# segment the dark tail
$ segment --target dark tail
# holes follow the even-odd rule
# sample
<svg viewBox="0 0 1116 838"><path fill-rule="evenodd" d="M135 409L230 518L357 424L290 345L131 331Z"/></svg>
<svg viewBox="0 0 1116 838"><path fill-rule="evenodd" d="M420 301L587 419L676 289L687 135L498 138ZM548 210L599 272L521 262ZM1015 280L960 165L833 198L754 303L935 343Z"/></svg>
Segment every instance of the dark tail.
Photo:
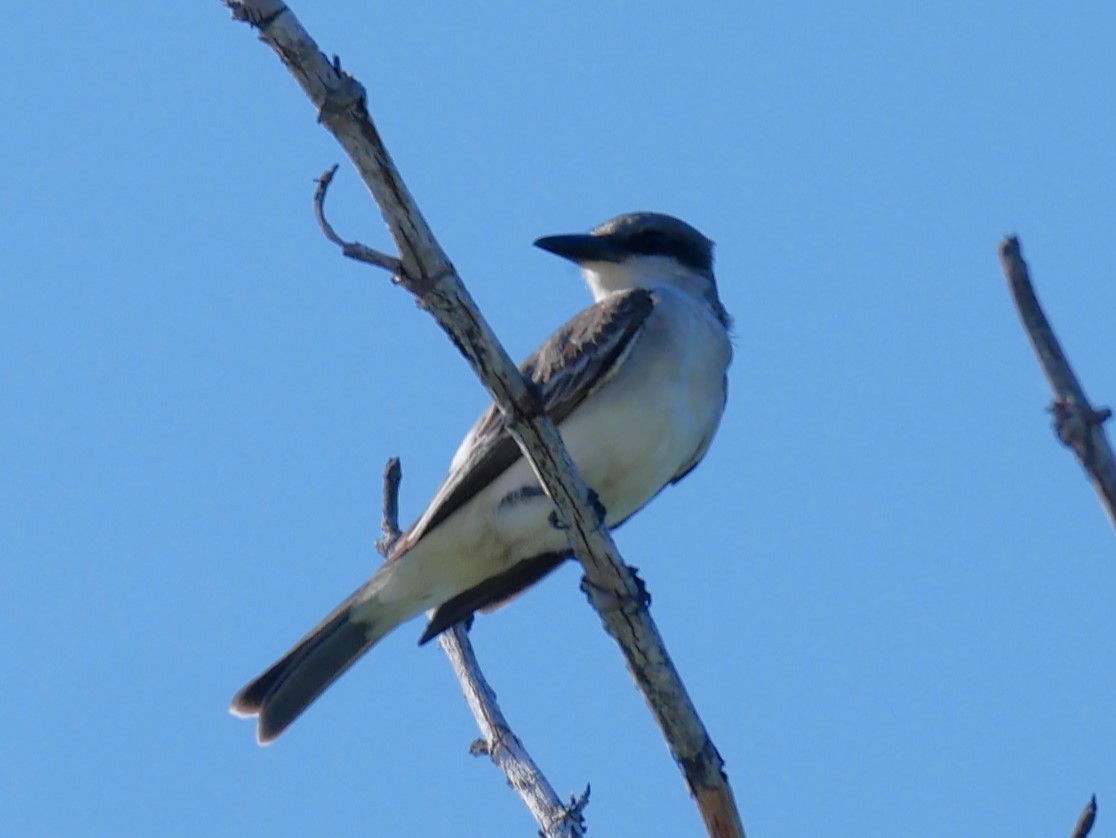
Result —
<svg viewBox="0 0 1116 838"><path fill-rule="evenodd" d="M359 590L342 603L274 665L239 691L231 701L230 712L243 717L258 716L257 741L263 745L274 740L329 686L375 643L397 625L399 621L386 614L381 614L367 602L361 603L359 619L353 615Z"/></svg>

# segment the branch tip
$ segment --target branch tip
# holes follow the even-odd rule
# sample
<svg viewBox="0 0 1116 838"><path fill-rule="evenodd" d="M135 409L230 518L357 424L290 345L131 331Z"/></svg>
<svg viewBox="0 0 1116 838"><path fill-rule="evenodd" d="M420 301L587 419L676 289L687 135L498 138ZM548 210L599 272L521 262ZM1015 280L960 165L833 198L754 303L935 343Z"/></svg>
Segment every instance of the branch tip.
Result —
<svg viewBox="0 0 1116 838"><path fill-rule="evenodd" d="M1022 256L1020 240L1017 235L1009 235L1002 240L998 248L998 253L1003 271L1010 283L1023 283L1029 286L1030 280L1028 267Z"/></svg>
<svg viewBox="0 0 1116 838"><path fill-rule="evenodd" d="M1086 838L1089 834L1095 822L1097 811L1096 797L1094 793L1082 811L1071 835L1071 838Z"/></svg>
<svg viewBox="0 0 1116 838"><path fill-rule="evenodd" d="M393 457L386 462L383 477L383 488L381 530L381 537L375 544L377 551L385 560L401 534L398 523L398 494L402 478L401 462L399 458Z"/></svg>

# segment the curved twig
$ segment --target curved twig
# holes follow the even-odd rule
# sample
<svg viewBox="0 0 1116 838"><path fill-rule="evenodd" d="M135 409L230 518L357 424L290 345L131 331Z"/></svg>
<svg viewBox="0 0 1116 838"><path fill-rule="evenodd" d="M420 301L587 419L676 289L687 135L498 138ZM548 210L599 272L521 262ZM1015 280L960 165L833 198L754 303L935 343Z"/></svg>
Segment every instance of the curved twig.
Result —
<svg viewBox="0 0 1116 838"><path fill-rule="evenodd" d="M344 256L385 269L397 276L402 270L401 260L358 242L349 242L339 237L325 216L324 205L328 189L338 168L336 163L318 178L314 198L315 215L322 233L327 239L340 247Z"/></svg>

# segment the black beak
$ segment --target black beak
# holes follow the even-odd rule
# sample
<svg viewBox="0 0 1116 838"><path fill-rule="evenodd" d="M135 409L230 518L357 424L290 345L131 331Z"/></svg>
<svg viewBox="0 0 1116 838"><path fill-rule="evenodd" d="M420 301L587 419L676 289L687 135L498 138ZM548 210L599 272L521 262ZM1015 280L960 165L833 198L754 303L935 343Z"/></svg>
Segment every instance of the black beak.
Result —
<svg viewBox="0 0 1116 838"><path fill-rule="evenodd" d="M586 234L568 234L543 237L534 242L535 246L579 264L590 262L621 262L625 253L606 237Z"/></svg>

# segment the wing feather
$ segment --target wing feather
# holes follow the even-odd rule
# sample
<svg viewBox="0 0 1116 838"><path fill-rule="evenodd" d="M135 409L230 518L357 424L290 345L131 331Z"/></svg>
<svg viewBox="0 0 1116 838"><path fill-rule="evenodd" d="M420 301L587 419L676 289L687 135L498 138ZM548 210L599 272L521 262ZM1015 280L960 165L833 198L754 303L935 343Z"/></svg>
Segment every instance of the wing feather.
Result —
<svg viewBox="0 0 1116 838"><path fill-rule="evenodd" d="M622 293L614 294L582 311L557 331L522 363L520 371L539 388L544 408L554 423L559 424L614 374L639 337L644 323L655 306L655 296L645 289L635 289ZM506 429L503 416L494 403L485 412L469 432L446 477L424 514L400 540L396 555L401 554L446 519L515 463L521 455L517 445Z"/></svg>

